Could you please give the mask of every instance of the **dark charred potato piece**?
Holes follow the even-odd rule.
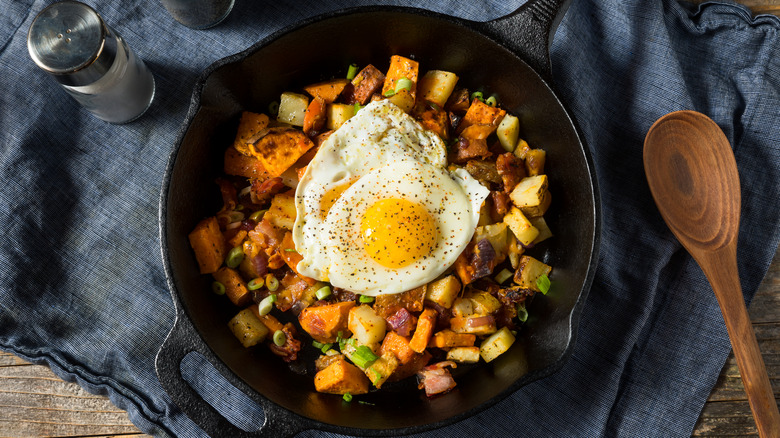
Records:
[[[487,186],[491,184],[501,184],[502,180],[496,168],[496,163],[491,161],[479,160],[471,160],[466,163],[465,168],[469,174],[482,183]]]
[[[452,153],[450,155],[450,161],[456,163],[460,164],[468,162],[470,160],[487,158],[492,155],[488,148],[486,141],[483,139],[472,139],[460,137],[454,145]]]
[[[470,104],[469,99],[469,92],[466,88],[461,88],[454,91],[450,96],[445,106],[445,110],[456,114],[461,116],[466,113],[469,108]]]
[[[350,86],[346,87],[342,96],[343,103],[352,104],[357,103],[364,105],[368,102],[372,95],[380,90],[385,81],[385,75],[373,65],[369,64],[358,73],[355,78],[351,81]]]

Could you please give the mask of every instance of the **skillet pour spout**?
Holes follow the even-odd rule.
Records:
[[[242,52],[217,61],[205,71],[195,85],[190,109],[168,163],[161,193],[159,215],[162,259],[176,312],[175,325],[156,356],[156,370],[162,386],[181,410],[211,436],[291,436],[308,429],[364,436],[387,436],[417,433],[448,425],[488,408],[525,385],[559,370],[571,355],[582,306],[593,278],[598,248],[600,216],[597,187],[591,159],[572,118],[549,84],[549,41],[567,0],[531,0],[514,13],[489,23],[477,23],[413,8],[381,7],[356,8],[320,16],[275,33]],[[510,350],[492,362],[468,370],[459,366],[458,386],[446,395],[427,400],[413,382],[360,396],[367,404],[343,402],[340,397],[315,392],[311,375],[292,373],[279,359],[262,349],[244,349],[226,326],[237,310],[228,301],[209,293],[210,277],[200,274],[187,237],[196,223],[219,209],[221,196],[213,181],[220,175],[225,146],[231,144],[242,110],[260,111],[286,91],[327,78],[318,75],[341,71],[349,64],[383,63],[395,54],[413,57],[421,66],[457,72],[464,86],[500,96],[501,106],[521,119],[523,139],[546,150],[550,188],[556,201],[545,216],[555,236],[534,248],[535,255],[553,267],[551,292],[529,305],[530,317]],[[266,418],[253,432],[237,428],[198,395],[183,378],[180,363],[192,351],[201,355],[229,382],[262,407]]]

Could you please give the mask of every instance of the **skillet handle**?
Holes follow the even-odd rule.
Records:
[[[549,83],[552,78],[552,73],[549,49],[555,32],[572,0],[528,0],[525,4],[509,15],[487,22],[477,24],[481,31],[512,51],[525,61]]]
[[[231,371],[220,362],[213,359],[213,353],[193,327],[189,319],[183,314],[183,310],[177,305],[177,315],[173,327],[160,348],[155,360],[156,373],[163,388],[177,406],[192,420],[211,437],[251,438],[262,437],[291,437],[299,432],[312,427],[305,418],[296,415],[280,407],[263,397],[250,395],[253,391],[233,375]],[[180,365],[185,356],[191,352],[198,352],[211,363],[225,379],[261,406],[265,417],[265,423],[256,432],[247,432],[235,426],[199,395],[183,378]]]

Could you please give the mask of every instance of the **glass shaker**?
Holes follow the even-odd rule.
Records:
[[[188,27],[195,29],[204,29],[212,27],[220,23],[228,16],[234,5],[234,0],[161,0],[161,2],[175,20]]]
[[[108,26],[94,9],[78,1],[62,1],[48,6],[37,15],[28,32],[28,50],[31,57],[40,68],[52,75],[63,88],[77,101],[98,118],[113,123],[127,123],[141,116],[151,104],[154,96],[155,84],[153,76],[141,59],[137,57],[117,32]]]

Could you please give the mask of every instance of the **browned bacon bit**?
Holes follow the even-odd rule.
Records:
[[[453,368],[458,367],[453,361],[442,361],[425,367],[417,373],[419,383],[418,388],[425,389],[426,396],[430,397],[434,395],[441,394],[448,392],[456,386],[456,382],[452,377],[449,371],[445,367],[449,366]]]
[[[401,308],[391,316],[386,319],[389,326],[400,335],[406,337],[410,336],[417,323],[417,318],[413,315],[405,308]]]
[[[475,269],[474,274],[474,278],[480,278],[491,274],[496,264],[497,255],[492,245],[488,239],[483,239],[478,241],[475,247],[472,263]]]
[[[283,240],[284,236],[284,230],[276,227],[268,221],[264,219],[265,220],[260,221],[254,229],[247,234],[254,244],[255,243],[264,248],[275,248],[279,246]]]
[[[268,344],[271,350],[275,355],[279,356],[286,362],[291,362],[297,360],[297,354],[301,349],[301,342],[294,338],[295,332],[295,327],[290,323],[286,323],[282,329],[286,338],[285,342],[281,347],[272,342]]]
[[[337,302],[353,301],[357,300],[358,296],[354,293],[348,290],[336,287],[332,287],[332,293],[335,298]]]
[[[491,191],[490,195],[494,211],[499,217],[503,217],[508,211],[511,206],[511,199],[506,192],[496,191]]]
[[[481,159],[491,156],[487,143],[484,139],[476,138],[468,138],[461,136],[455,143],[453,152],[450,156],[450,161],[460,164],[464,163],[472,159]]]
[[[286,187],[283,182],[281,177],[275,177],[263,181],[256,179],[252,181],[251,190],[252,202],[256,204],[263,204],[271,200],[273,196],[280,192]]]
[[[504,191],[508,193],[511,192],[520,181],[527,176],[523,161],[516,157],[513,153],[508,152],[498,156],[496,160],[496,168],[498,173],[503,181]]]

